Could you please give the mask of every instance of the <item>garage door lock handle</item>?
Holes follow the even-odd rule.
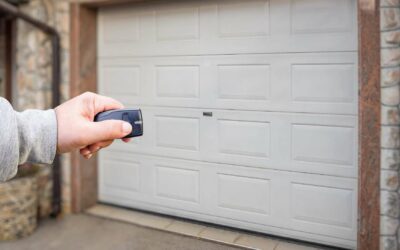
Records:
[[[213,113],[211,112],[203,112],[203,116],[212,117],[213,115]]]

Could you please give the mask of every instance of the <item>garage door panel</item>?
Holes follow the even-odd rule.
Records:
[[[327,224],[329,225],[348,228],[352,226],[352,217],[351,210],[353,195],[353,191],[351,190],[328,187],[320,187],[306,184],[294,183],[292,186],[293,203],[296,204],[296,209],[293,210],[292,220],[320,224]],[[315,200],[319,200],[319,203],[315,204]]]
[[[351,185],[342,185],[326,186],[328,183],[321,183],[318,185],[311,183],[297,182],[293,181],[291,184],[291,226],[295,229],[318,234],[324,234],[353,240],[356,236],[356,223],[357,219],[356,210],[357,203],[356,186],[356,181]]]
[[[136,59],[112,59],[102,60],[99,69],[103,76],[100,80],[100,88],[102,92],[118,99],[129,105],[165,106],[211,108],[297,112],[308,112],[346,114],[356,114],[357,88],[354,83],[357,79],[357,53],[317,53],[315,54],[298,54],[294,55],[286,54],[277,55],[221,56],[182,57],[168,58],[161,57]]]
[[[291,68],[292,76],[291,86],[292,92],[292,101],[297,102],[317,102],[340,103],[355,103],[356,91],[353,83],[356,82],[355,75],[356,70],[354,64],[292,64]]]
[[[270,87],[271,83],[270,78],[270,65],[267,64],[263,65],[258,65],[245,64],[241,65],[217,65],[218,77],[218,99],[228,99],[251,100],[257,99],[262,100],[266,100],[270,99]]]
[[[207,197],[210,192],[208,185],[209,173],[202,162],[190,161],[168,158],[157,157],[139,156],[140,157],[149,158],[150,162],[146,167],[150,169],[154,174],[154,179],[148,181],[152,183],[153,190],[150,198],[148,202],[172,208],[201,213],[209,212]]]
[[[272,112],[229,111],[217,110],[182,109],[170,108],[154,108],[146,107],[142,109],[146,124],[144,137],[132,139],[134,143],[127,144],[118,141],[109,148],[115,152],[131,152],[185,159],[250,166],[269,169],[275,169],[326,174],[340,176],[357,177],[357,163],[357,119],[351,116],[327,115],[295,114]],[[203,112],[211,112],[213,116],[203,116]]]
[[[155,169],[156,173],[156,186],[155,195],[158,197],[188,202],[199,203],[199,170],[192,170],[177,168],[172,166],[164,165],[157,164]]]
[[[140,179],[139,174],[140,162],[131,161],[127,162],[123,161],[116,160],[112,161],[106,161],[104,164],[108,167],[104,168],[103,180],[105,186],[116,189],[127,189],[135,192],[139,191],[140,187]],[[117,179],[120,181],[116,182],[113,180]]]
[[[159,8],[155,10],[155,15],[156,37],[156,41],[165,41],[170,40],[174,41],[183,40],[195,40],[199,39],[200,34],[199,29],[199,8],[196,3],[189,7],[188,8],[186,4],[185,7],[167,7]]]
[[[202,170],[199,165],[194,162],[188,163],[184,161],[165,158],[166,159],[156,158],[156,159],[143,155],[105,150],[100,156],[99,173],[100,171],[99,192],[100,200],[107,201],[106,197],[114,197],[140,203],[163,205],[167,207],[179,207],[185,210],[199,212],[203,209],[201,202],[204,198],[204,194],[200,192],[201,181],[205,181],[201,177]],[[121,182],[116,185],[107,185],[108,179],[113,178],[106,176],[111,172],[117,172],[116,175],[126,175],[125,179],[129,179],[132,175],[126,171],[120,171],[120,165],[130,166],[133,170],[137,166],[137,175],[128,182]],[[129,187],[133,185],[137,185],[135,189]]]
[[[134,42],[139,40],[140,36],[140,17],[138,14],[138,12],[126,9],[120,9],[120,7],[117,11],[113,10],[107,11],[104,22],[102,22],[103,38],[104,43],[117,45],[117,44]]]
[[[356,119],[348,116],[328,116],[297,114],[228,111],[213,111],[213,118],[204,117],[207,122],[214,124],[209,126],[212,130],[205,132],[211,135],[211,140],[204,149],[208,152],[204,155],[208,161],[245,165],[273,169],[282,169],[303,172],[308,172],[347,176],[357,176],[356,162],[357,158],[357,150]]]
[[[164,97],[175,98],[199,98],[199,66],[187,65],[175,65],[173,66],[156,66],[156,88],[157,92],[156,97],[160,98]]]
[[[353,6],[354,1],[338,0],[321,0],[317,1],[313,0],[292,0],[291,9],[291,31],[295,34],[318,33],[341,32],[351,32],[354,24],[354,20],[352,15],[354,11]]]
[[[296,161],[300,161],[317,162],[339,164],[350,166],[354,163],[355,153],[353,148],[354,146],[354,138],[355,129],[351,127],[322,126],[318,125],[296,124],[292,124],[292,159]]]
[[[196,110],[168,109],[164,108],[150,108],[144,107],[142,110],[143,118],[145,125],[143,137],[133,138],[132,143],[125,143],[121,141],[117,141],[110,146],[110,149],[115,152],[134,152],[155,155],[160,155],[177,158],[201,160],[202,151],[200,150],[203,130],[204,126],[201,117],[203,112]]]
[[[156,116],[155,119],[156,132],[155,143],[156,147],[173,148],[195,151],[199,151],[199,140],[200,126],[198,118],[185,117],[163,116]]]
[[[253,156],[267,158],[270,156],[270,124],[266,122],[242,121],[230,120],[218,120],[218,142],[219,144],[218,151],[223,154],[238,155]]]
[[[128,95],[132,97],[140,96],[140,84],[141,80],[140,75],[140,67],[137,65],[124,65],[122,66],[107,66],[102,69],[101,74],[102,74],[101,78],[103,82],[103,87],[102,91],[109,93],[116,96],[121,95]]]
[[[99,192],[99,199],[101,200],[103,195],[113,195],[113,196],[125,199],[133,199],[143,200],[147,194],[146,193],[146,182],[143,181],[146,174],[145,168],[143,168],[146,164],[142,158],[137,157],[133,158],[124,154],[118,153],[109,155],[105,154],[100,154],[99,174],[99,180],[98,184]],[[115,181],[117,177],[118,182]]]
[[[100,196],[102,201],[107,201],[112,197],[119,197],[123,200],[129,200],[139,207],[143,204],[150,204],[187,211],[197,212],[201,215],[205,214],[215,215],[232,220],[232,224],[244,228],[240,221],[255,223],[259,225],[267,225],[280,228],[291,228],[300,231],[354,240],[356,229],[356,191],[357,181],[354,179],[272,170],[252,168],[240,166],[211,163],[204,163],[159,157],[152,157],[138,154],[114,153],[106,149],[101,154],[100,173],[119,170],[114,159],[117,155],[122,163],[134,167],[136,162],[140,162],[142,171],[147,171],[153,173],[147,176],[139,175],[146,183],[150,189],[146,191],[142,188],[137,191],[128,188],[131,183],[127,182],[119,183],[126,188],[116,189],[101,182]],[[215,197],[209,193],[216,193]]]
[[[270,19],[270,2],[261,0],[262,1],[253,1],[246,3],[239,1],[234,1],[217,4],[218,33],[219,37],[238,37],[265,36],[269,35]],[[236,17],[242,17],[239,19]],[[255,25],[257,23],[260,25]]]
[[[108,8],[100,10],[99,53],[101,57],[119,56],[162,55],[187,55],[210,54],[252,53],[330,51],[355,51],[357,44],[355,32],[356,28],[356,16],[353,15],[356,2],[351,0],[319,1],[299,0],[295,1],[283,0],[255,0],[243,2],[235,0],[229,1],[187,1],[173,4],[157,3]]]
[[[270,181],[266,179],[254,178],[239,176],[223,174],[218,174],[218,206],[221,207],[231,209],[257,213],[269,215],[270,211],[270,199],[269,195],[270,189]],[[242,194],[239,197],[238,194]]]

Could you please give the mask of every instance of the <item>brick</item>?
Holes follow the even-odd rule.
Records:
[[[381,168],[384,169],[392,170],[397,171],[400,167],[400,149],[382,149],[381,152]]]
[[[390,68],[382,69],[381,74],[381,85],[384,87],[400,84],[400,68],[396,68],[398,67],[394,68]]]
[[[394,30],[396,31],[392,31],[382,32],[381,38],[382,36],[382,46],[396,46],[400,44],[400,30]]]
[[[380,240],[380,250],[394,250],[398,249],[398,245],[397,240],[395,236],[382,236]]]
[[[394,107],[382,106],[381,111],[381,124],[386,125],[400,125],[400,112],[398,107],[396,106]]]
[[[381,91],[381,100],[382,104],[392,106],[399,105],[400,103],[400,90],[399,85],[394,85],[394,86],[382,88]]]
[[[381,0],[380,3],[381,6],[383,7],[398,6],[400,5],[400,0]]]
[[[399,139],[400,128],[397,126],[382,126],[381,129],[381,143],[382,147],[392,149],[398,149],[400,146],[400,137]]]
[[[396,171],[382,170],[381,173],[381,189],[389,191],[395,191],[398,189],[399,183],[399,177],[397,172]]]
[[[400,27],[400,8],[381,8],[381,28],[382,30],[386,30],[395,29]]]
[[[400,202],[399,195],[397,192],[387,191],[381,191],[381,198],[380,196],[381,202],[381,214],[383,214],[390,217],[393,217],[397,218],[400,214]]]
[[[387,236],[396,236],[398,227],[399,227],[399,220],[396,218],[392,218],[385,216],[381,216],[380,231],[381,234]]]
[[[381,50],[381,62],[382,66],[386,67],[391,66],[399,66],[400,64],[400,48],[386,48]]]

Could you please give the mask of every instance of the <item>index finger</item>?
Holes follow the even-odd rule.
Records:
[[[105,111],[115,109],[120,109],[124,108],[124,105],[120,102],[112,98],[96,94],[94,97],[94,110],[95,114]]]

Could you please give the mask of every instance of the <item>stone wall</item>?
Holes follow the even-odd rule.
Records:
[[[24,178],[15,179],[5,183],[0,183],[0,241],[9,240],[13,240],[30,235],[35,229],[37,225],[37,206],[38,202],[37,189],[37,179],[33,177],[26,177]]]
[[[381,101],[382,104],[381,109],[382,114],[381,121],[381,201],[381,225],[380,229],[381,237],[381,249],[400,249],[400,233],[399,229],[400,211],[400,193],[399,182],[400,160],[400,117],[399,113],[400,95],[400,0],[381,0]]]
[[[18,21],[17,27],[16,66],[16,86],[13,101],[14,108],[18,110],[24,110],[29,108],[42,109],[46,109],[51,108],[51,44],[50,37],[24,21]],[[62,101],[69,99],[69,2],[61,0],[31,0],[29,3],[21,5],[20,9],[31,16],[44,22],[56,28],[59,32],[61,36],[62,53],[62,84],[61,89]],[[61,161],[62,161],[63,185],[62,189],[63,201],[63,212],[70,212],[70,164],[69,155],[63,155]],[[42,194],[42,197],[51,197],[51,194]],[[51,189],[46,189],[46,192],[51,192]],[[46,214],[45,210],[40,212]]]

